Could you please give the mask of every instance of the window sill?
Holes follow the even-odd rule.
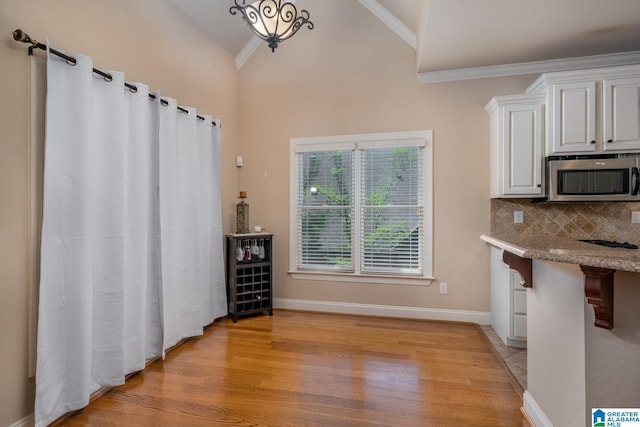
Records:
[[[332,272],[292,271],[288,271],[288,274],[295,280],[337,281],[340,282],[366,283],[385,284],[400,285],[427,286],[435,279],[434,277],[414,276],[416,277],[406,276],[380,275],[364,274],[345,274]]]

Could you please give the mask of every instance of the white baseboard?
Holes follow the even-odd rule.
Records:
[[[14,423],[7,427],[33,427],[35,422],[33,414],[31,414]]]
[[[545,414],[535,401],[529,392],[525,391],[523,395],[523,406],[525,412],[529,418],[533,423],[535,427],[553,427],[552,423],[548,419]]]
[[[438,320],[468,322],[483,325],[489,325],[491,320],[490,312],[451,310],[432,308],[378,305],[338,302],[275,298],[274,301],[274,308],[347,314],[406,318],[432,320]]]

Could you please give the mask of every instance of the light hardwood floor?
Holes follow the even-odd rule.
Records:
[[[168,354],[165,360],[153,363],[144,371],[128,379],[126,384],[112,390],[75,415],[58,424],[64,426],[404,426],[529,426],[520,411],[522,400],[503,364],[478,326],[467,324],[287,311],[276,310],[273,317],[261,316],[240,319],[236,325],[226,318],[207,328],[203,336],[191,339]]]

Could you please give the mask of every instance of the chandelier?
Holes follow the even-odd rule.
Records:
[[[300,10],[300,14],[295,6],[290,2],[278,0],[259,0],[247,5],[245,0],[234,0],[235,5],[230,8],[230,12],[233,16],[238,12],[240,12],[244,21],[249,25],[255,35],[261,39],[266,41],[273,52],[279,43],[293,36],[303,25],[307,25],[308,29],[312,30],[315,26],[309,19],[309,13],[305,10]]]

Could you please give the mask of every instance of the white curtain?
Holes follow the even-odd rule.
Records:
[[[124,73],[109,70],[113,80],[107,81],[93,72],[91,58],[69,52],[78,62],[73,66],[49,53],[47,68],[46,133],[41,269],[37,352],[35,420],[37,426],[46,426],[65,413],[86,406],[91,393],[102,387],[122,384],[126,375],[144,368],[146,360],[160,355],[184,338],[202,334],[203,326],[226,314],[219,179],[220,124],[207,115],[201,120],[194,109],[178,110],[176,101],[169,98],[164,106],[157,91],[152,101],[147,85],[135,83],[136,93],[124,87]]]
[[[198,220],[199,225],[200,265],[200,280],[204,283],[211,284],[211,286],[204,286],[202,298],[203,306],[203,324],[209,324],[217,318],[227,315],[226,289],[224,269],[223,235],[221,209],[220,202],[221,198],[220,165],[220,126],[198,126],[198,157],[201,164],[199,168],[199,180],[202,184],[199,188],[200,193],[198,198],[207,202],[200,204]],[[207,121],[212,119],[208,116],[204,116]],[[219,296],[225,294],[225,299]],[[206,142],[213,140],[212,144]]]

